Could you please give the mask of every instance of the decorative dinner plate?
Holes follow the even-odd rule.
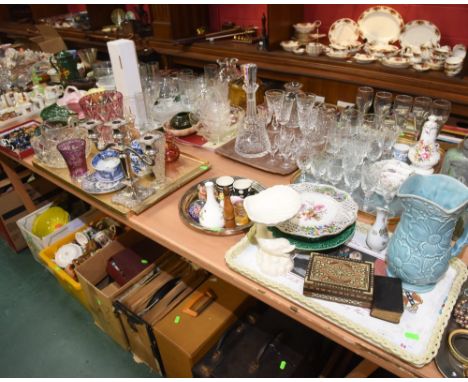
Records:
[[[274,237],[282,238],[286,238],[291,244],[295,246],[297,250],[306,251],[325,251],[331,249],[336,248],[344,244],[350,240],[353,236],[356,228],[356,224],[353,224],[340,233],[339,234],[321,239],[308,239],[303,237],[286,234],[275,227],[270,227],[268,228],[272,233]]]
[[[110,182],[106,181],[106,182],[101,181],[96,177],[96,173],[91,173],[93,174],[88,175],[82,180],[81,184],[81,188],[86,192],[90,194],[105,194],[115,192],[120,190],[124,188],[125,184],[119,180],[120,181]]]
[[[428,21],[424,20],[415,20],[410,22],[405,25],[400,36],[400,44],[403,48],[410,47],[419,47],[426,44],[430,44],[432,46],[436,46],[440,43],[441,36],[440,32],[436,25]]]
[[[336,235],[344,230],[356,221],[358,210],[358,205],[347,192],[338,189],[332,186],[305,182],[306,183],[293,184],[289,186],[301,195],[301,206],[298,213],[292,218],[284,222],[277,225],[278,229],[285,233],[308,238],[318,238],[332,235]]]
[[[347,18],[343,18],[334,22],[330,27],[328,35],[330,43],[333,44],[343,46],[354,46],[358,44],[359,34],[359,30],[358,26],[354,20]]]
[[[376,6],[368,9],[361,14],[357,22],[361,36],[369,42],[386,43],[390,43],[398,41],[402,29],[404,25],[401,15],[395,10],[386,6]]]
[[[382,65],[393,68],[406,68],[410,66],[410,62],[406,58],[397,56],[398,57],[392,57],[384,58],[382,61]]]

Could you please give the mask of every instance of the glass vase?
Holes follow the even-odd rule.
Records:
[[[78,182],[86,175],[88,170],[87,165],[85,151],[86,153],[86,141],[83,139],[69,139],[57,144],[57,148],[63,157],[69,170],[71,179]]]

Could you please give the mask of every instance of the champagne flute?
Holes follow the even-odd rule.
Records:
[[[392,103],[392,93],[383,91],[379,91],[375,93],[374,104],[374,111],[378,118],[380,122],[386,115],[390,111]]]

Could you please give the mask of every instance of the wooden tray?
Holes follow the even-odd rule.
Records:
[[[153,194],[142,202],[141,204],[131,209],[121,205],[112,202],[112,198],[115,193],[104,194],[96,195],[87,193],[71,180],[68,169],[58,169],[48,167],[36,158],[33,159],[33,165],[45,171],[51,176],[59,180],[67,183],[81,193],[95,199],[96,202],[110,209],[114,212],[122,215],[139,214],[203,173],[209,170],[210,164],[206,161],[185,153],[181,152],[178,160],[172,163],[166,164],[166,183]],[[145,186],[149,185],[153,180],[151,174],[140,178],[138,184]],[[88,157],[88,169],[92,169],[91,164],[91,160],[97,152],[93,152]]]
[[[261,158],[253,158],[251,159],[242,157],[235,152],[235,138],[215,150],[215,153],[241,163],[270,173],[282,175],[287,175],[292,173],[297,170],[297,166],[295,165],[288,169],[281,168],[278,163],[271,165],[273,164],[268,163],[269,155]]]

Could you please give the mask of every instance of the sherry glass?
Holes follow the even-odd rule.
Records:
[[[392,116],[389,116],[383,120],[381,124],[381,130],[383,138],[383,156],[391,156],[391,152],[393,147],[397,140],[400,132],[395,120]]]
[[[371,87],[365,86],[361,86],[363,87],[359,87],[356,96],[356,106],[359,113],[360,120],[362,120],[362,118],[369,110],[372,104],[373,100],[374,93],[374,89]]]
[[[347,190],[351,195],[358,188],[361,180],[361,170],[359,167],[355,167],[357,168],[346,170],[344,173],[344,181],[347,188]]]
[[[416,139],[418,139],[421,133],[424,124],[429,114],[431,107],[432,99],[428,97],[415,97],[412,111],[413,113],[416,131]]]
[[[268,163],[272,164],[276,163],[277,159],[276,158],[276,154],[278,153],[279,147],[280,135],[278,131],[269,130],[268,133],[269,138],[270,142],[269,157]]]
[[[383,91],[379,91],[375,93],[374,104],[374,111],[380,121],[388,114],[391,108],[392,102],[392,93]]]
[[[332,185],[336,187],[340,182],[343,176],[343,167],[341,161],[342,160],[333,159],[335,160],[330,160],[327,166],[327,176],[329,181]]]
[[[268,108],[273,115],[272,130],[278,130],[278,121],[282,107],[285,96],[285,91],[280,89],[272,89],[265,92],[265,96],[267,103]]]
[[[281,126],[282,130],[283,130],[290,120],[291,116],[292,107],[294,102],[294,95],[290,93],[285,95],[283,102],[279,111],[278,118],[278,122]]]
[[[440,131],[447,121],[450,115],[451,109],[451,102],[447,100],[443,99],[437,99],[432,102],[431,109],[431,114],[436,116],[439,127],[438,134]]]
[[[309,147],[307,140],[303,140],[300,144],[297,145],[295,152],[295,157],[296,163],[301,172],[299,180],[299,184],[306,181],[306,170],[312,158],[312,153]]]

